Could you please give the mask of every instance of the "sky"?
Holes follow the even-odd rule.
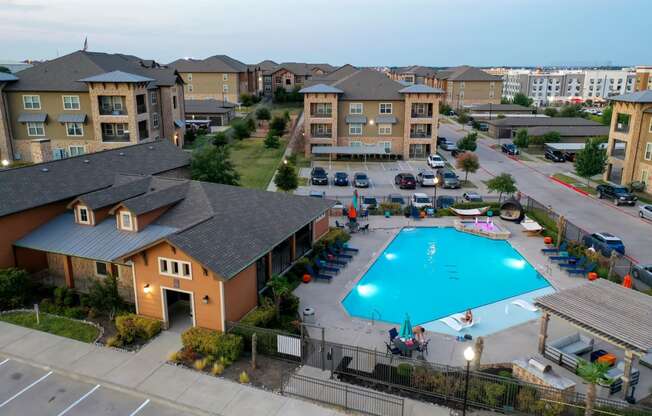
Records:
[[[226,54],[247,63],[256,63],[266,58],[278,61],[325,62],[337,65],[348,63],[361,66],[395,66],[416,64],[434,66],[474,65],[478,66],[623,65],[652,64],[651,22],[652,0],[319,0],[0,0],[0,60],[50,59],[81,49],[87,36],[89,51],[126,53],[166,63],[181,57],[202,58],[217,54]]]

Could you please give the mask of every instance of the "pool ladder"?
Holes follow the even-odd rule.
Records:
[[[376,313],[378,316],[378,320],[382,319],[382,316],[380,312],[375,308],[372,310],[371,319],[371,324],[372,326],[375,325],[375,319]]]

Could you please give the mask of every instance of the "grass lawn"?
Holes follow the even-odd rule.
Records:
[[[597,193],[595,187],[600,184],[606,184],[606,182],[602,180],[591,180],[589,186],[587,186],[586,180],[580,180],[574,177],[560,173],[555,173],[553,177],[568,184],[572,185],[589,193],[592,195],[596,195]]]
[[[286,110],[292,115],[296,115],[300,113],[303,109],[303,102],[297,103],[278,103],[270,104],[269,107],[272,117],[278,116],[282,116]]]
[[[230,158],[241,176],[240,185],[244,187],[260,189],[266,189],[270,181],[280,162],[287,145],[287,139],[280,139],[281,146],[277,149],[268,149],[264,147],[264,138],[248,138],[240,141],[234,141],[230,146]]]
[[[31,312],[14,312],[0,315],[0,321],[2,321],[21,326],[42,331],[88,343],[92,342],[99,336],[99,330],[94,326],[62,317],[44,314],[40,314],[40,324],[37,325],[35,313]]]
[[[472,189],[477,188],[477,184],[476,186],[472,181],[468,180],[469,181],[464,181],[464,179],[460,179],[461,187],[463,189]]]
[[[308,186],[309,178],[305,177],[299,177],[298,180],[298,186]]]

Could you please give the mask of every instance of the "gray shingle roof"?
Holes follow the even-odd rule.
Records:
[[[302,88],[299,92],[304,94],[313,93],[327,93],[336,94],[343,93],[343,91],[335,87],[328,85],[319,83],[321,84],[310,85],[312,86]]]
[[[366,69],[361,69],[332,83],[334,87],[341,89],[344,93],[341,98],[348,100],[403,100],[403,96],[399,92],[405,85],[390,79],[385,75],[377,71]]]
[[[126,175],[118,175],[119,180],[126,181],[123,183],[114,183],[114,185],[108,188],[82,195],[75,200],[93,210],[113,205],[130,198],[146,193],[150,187],[151,177],[134,177]]]
[[[64,113],[59,115],[57,121],[61,123],[83,123],[86,121],[87,115],[84,113],[78,114]]]
[[[563,137],[585,137],[604,136],[608,136],[610,130],[610,126],[598,125],[588,125],[584,126],[547,126],[531,127],[527,129],[529,136],[542,136],[549,132],[553,131],[557,132]]]
[[[628,94],[619,95],[615,96],[609,98],[609,100],[614,101],[628,102],[637,103],[652,103],[652,90],[642,90],[644,91],[639,91]]]
[[[204,100],[185,100],[185,110],[186,114],[198,113],[199,114],[209,114],[216,113],[214,114],[226,113],[230,111],[235,105],[231,103],[213,99],[208,99]]]
[[[478,68],[465,65],[455,67],[437,72],[436,77],[439,79],[444,79],[452,81],[502,81],[502,78],[498,76],[492,75]]]
[[[406,87],[402,88],[399,92],[404,94],[413,93],[432,93],[443,94],[444,90],[440,88],[434,88],[426,85],[420,84],[416,84]]]
[[[435,76],[437,71],[433,68],[416,65],[408,67],[395,68],[394,72],[400,74],[413,74],[417,76],[427,77],[431,77]]]
[[[329,64],[319,63],[306,63],[290,62],[280,63],[277,68],[271,70],[271,73],[275,72],[281,69],[284,69],[296,75],[302,76],[311,75],[317,70],[320,70],[327,73],[334,71],[336,68]]]
[[[25,113],[20,113],[17,120],[19,123],[36,122],[45,122],[47,118],[47,113],[31,112],[23,112]]]
[[[237,60],[226,55],[215,55],[204,59],[179,59],[168,64],[180,72],[195,72],[199,73],[203,72],[210,73],[232,73],[247,72],[247,65]]]
[[[84,78],[79,80],[81,82],[105,82],[128,83],[138,83],[149,82],[154,81],[154,79],[133,74],[118,70],[108,72]]]
[[[510,116],[500,119],[485,120],[485,123],[497,126],[602,126],[601,124],[592,120],[576,117],[508,117]]]
[[[183,181],[183,182],[170,186],[166,184],[168,186],[163,186],[152,192],[148,192],[142,195],[123,201],[121,205],[127,208],[136,215],[140,215],[178,202],[185,198],[188,187],[188,181]],[[161,181],[164,182],[173,182],[171,181]]]
[[[140,144],[59,160],[7,170],[0,170],[0,195],[11,195],[11,198],[0,198],[0,216],[2,216],[54,202],[68,199],[109,186],[113,184],[116,173],[139,174],[156,174],[189,165],[190,155],[177,147],[168,140],[158,140],[153,142]]]

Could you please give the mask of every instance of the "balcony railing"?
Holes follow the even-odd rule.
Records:
[[[432,118],[433,115],[432,112],[422,113],[412,112],[411,115],[412,118]]]
[[[142,114],[147,112],[147,108],[145,104],[139,104],[141,105],[137,105],[137,112],[138,114]]]
[[[332,132],[325,132],[327,133],[321,132],[311,132],[311,137],[314,138],[332,138]]]
[[[428,139],[432,138],[432,134],[431,133],[415,132],[411,132],[410,134],[410,138],[424,139]]]
[[[625,160],[626,153],[625,149],[614,149],[611,154],[610,156],[617,159],[621,160]]]
[[[105,115],[122,116],[127,115],[127,113],[126,109],[108,108],[100,107],[99,111],[100,115]]]
[[[102,137],[102,141],[105,142],[129,142],[130,140],[130,135],[127,133],[120,135],[107,135],[103,134]]]
[[[331,118],[332,116],[332,112],[311,112],[311,117],[322,118]]]
[[[615,129],[615,131],[619,132],[626,133],[629,131],[629,124],[621,123],[617,123]]]

